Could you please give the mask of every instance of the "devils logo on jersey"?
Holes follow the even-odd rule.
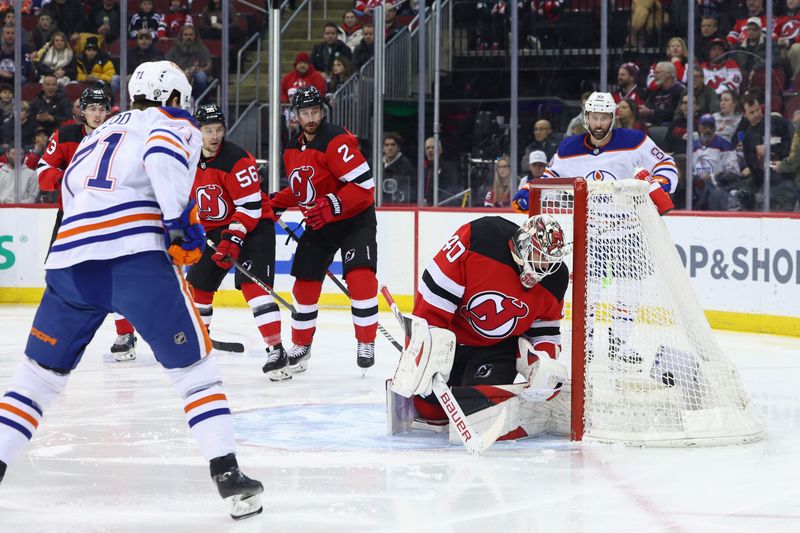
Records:
[[[497,291],[486,291],[477,294],[471,298],[467,304],[462,306],[459,311],[462,317],[471,325],[473,329],[481,335],[488,338],[503,338],[512,333],[520,319],[528,315],[529,309],[526,303]]]
[[[196,199],[201,219],[210,221],[223,220],[228,216],[228,206],[223,196],[223,188],[219,185],[215,184],[211,184],[196,188]]]
[[[292,190],[298,205],[305,207],[313,206],[316,196],[316,192],[311,179],[314,175],[314,167],[306,165],[293,169],[289,175],[289,184]]]

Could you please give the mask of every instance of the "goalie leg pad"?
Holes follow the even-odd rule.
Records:
[[[441,328],[429,328],[427,321],[421,318],[410,315],[411,335],[407,346],[401,354],[399,363],[392,381],[391,390],[399,395],[409,398],[413,395],[429,395],[432,391],[432,381],[434,374],[439,373],[446,382],[452,369],[456,345],[455,334],[448,330]]]

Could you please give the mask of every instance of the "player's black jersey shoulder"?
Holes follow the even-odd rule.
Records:
[[[85,136],[84,125],[76,123],[61,127],[58,131],[58,139],[60,143],[67,142],[71,142],[80,143]]]
[[[569,281],[569,271],[566,264],[563,262],[555,272],[545,277],[539,284],[554,296],[559,302],[564,300]]]
[[[249,159],[251,156],[245,149],[230,141],[224,140],[220,149],[216,155],[211,159],[206,159],[201,157],[201,162],[205,162],[207,168],[212,168],[226,173],[230,172],[241,159]]]
[[[509,241],[520,227],[508,220],[497,216],[485,216],[470,222],[470,236],[469,251],[482,255],[499,262],[517,268],[510,251]]]

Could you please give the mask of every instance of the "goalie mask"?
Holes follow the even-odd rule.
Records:
[[[512,238],[510,243],[512,256],[520,269],[520,281],[524,287],[529,289],[544,278],[557,270],[572,247],[566,243],[563,231],[559,223],[551,215],[536,215],[526,220]]]
[[[603,92],[593,92],[586,101],[583,114],[583,123],[585,128],[594,139],[598,141],[602,141],[608,137],[613,129],[617,106],[611,93]],[[602,128],[597,128],[596,123],[593,129],[589,123],[589,117],[590,113],[599,113],[610,114],[611,121],[608,129]]]

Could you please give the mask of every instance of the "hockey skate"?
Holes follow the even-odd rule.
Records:
[[[267,359],[265,364],[263,365],[262,370],[272,382],[291,379],[291,375],[288,371],[289,360],[285,350],[281,344],[277,344],[276,346],[267,348]]]
[[[212,478],[216,484],[220,495],[228,505],[231,517],[235,520],[241,520],[261,513],[263,509],[260,495],[263,491],[263,485],[259,481],[248,478],[240,470],[234,454],[216,458],[211,461]],[[221,471],[221,473],[214,474],[215,471]]]
[[[369,368],[374,365],[374,342],[366,343],[358,342],[357,349],[357,364],[362,370],[362,377],[368,367]]]
[[[137,338],[133,333],[118,335],[116,340],[110,350],[116,361],[119,362],[131,361],[135,359],[136,355],[135,351]]]
[[[288,370],[293,374],[301,373],[307,370],[308,360],[310,357],[310,345],[294,345],[287,351],[289,365],[288,366]]]
[[[637,353],[629,344],[613,333],[613,329],[609,327],[609,349],[608,353],[610,359],[624,363],[635,365],[641,364],[643,360],[642,356]]]

